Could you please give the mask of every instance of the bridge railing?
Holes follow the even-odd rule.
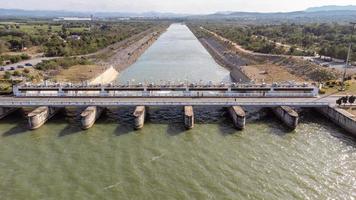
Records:
[[[224,101],[199,101],[201,102],[195,101],[190,102],[180,101],[147,101],[149,102],[141,101],[42,101],[38,100],[36,101],[14,101],[0,102],[0,106],[12,107],[31,106],[49,106],[54,107],[77,106],[103,106],[101,107],[110,106],[135,106],[139,105],[150,106],[184,106],[188,105],[195,106],[233,106],[237,105],[242,106],[252,106],[269,107],[284,106],[307,107],[322,107],[330,105],[326,102],[302,102],[304,101],[298,102],[246,102]]]
[[[193,93],[137,93],[122,93],[118,94],[112,93],[97,94],[93,93],[64,93],[60,94],[56,93],[19,93],[15,96],[20,97],[119,97],[117,98],[124,97],[145,97],[149,98],[160,97],[189,97],[193,98],[214,97],[228,98],[241,97],[315,97],[314,93],[292,93],[286,92],[288,93],[277,92],[273,93],[269,92],[270,93],[199,93],[201,94]]]

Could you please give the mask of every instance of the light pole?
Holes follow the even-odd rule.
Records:
[[[342,86],[341,90],[344,91],[345,89],[345,82],[347,69],[350,62],[351,53],[352,49],[352,41],[355,28],[356,22],[350,22],[350,23],[352,26],[352,31],[350,36],[350,40],[348,52],[346,62],[344,69],[344,72],[342,80]]]

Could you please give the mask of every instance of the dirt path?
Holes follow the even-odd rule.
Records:
[[[234,54],[241,58],[247,60],[249,65],[260,65],[262,64],[268,66],[278,66],[282,69],[275,72],[283,72],[280,70],[288,71],[288,73],[277,73],[272,75],[279,78],[287,74],[286,79],[290,78],[289,74],[290,74],[299,79],[314,81],[318,82],[323,81],[336,79],[341,76],[341,73],[333,69],[328,69],[309,62],[297,56],[279,55],[258,53],[244,49],[243,47],[232,41],[228,39],[223,37],[216,33],[206,29],[204,27],[200,27],[200,29],[208,33],[212,37],[205,37],[209,44],[213,44],[213,40],[219,41],[220,45],[221,45],[228,49],[228,53],[222,52],[217,47],[217,51],[220,51],[224,58],[222,61],[227,60]],[[203,39],[200,40],[203,41]]]

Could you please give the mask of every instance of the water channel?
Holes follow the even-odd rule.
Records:
[[[74,199],[78,200],[99,199],[263,199],[349,199],[356,196],[356,142],[342,130],[311,110],[302,113],[301,122],[296,131],[290,132],[272,115],[265,111],[250,112],[245,131],[236,131],[223,108],[203,108],[199,107],[195,109],[197,124],[193,130],[185,131],[182,121],[181,108],[150,108],[149,120],[141,131],[133,131],[131,114],[134,108],[112,108],[88,131],[80,131],[78,118],[58,115],[37,131],[27,131],[26,120],[18,113],[0,121],[0,199]],[[181,81],[187,79],[214,81],[228,80],[228,72],[217,65],[185,25],[173,24],[142,57],[138,62],[121,74],[120,81],[151,81],[170,80]]]

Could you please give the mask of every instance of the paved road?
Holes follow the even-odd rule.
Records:
[[[58,57],[35,57],[37,58],[33,58],[28,60],[23,61],[13,64],[2,66],[0,66],[0,68],[4,68],[4,71],[11,71],[11,67],[14,67],[16,71],[18,65],[22,65],[26,68],[31,68],[31,67],[36,65],[44,60],[49,60],[57,58]],[[33,65],[31,66],[25,66],[26,63],[29,63]]]
[[[285,106],[308,107],[315,107],[326,106],[335,102],[338,97],[316,98],[235,98],[200,98],[173,98],[169,97],[161,98],[136,98],[138,97],[130,98],[125,97],[119,98],[68,98],[48,98],[42,97],[38,98],[2,97],[0,97],[0,106],[8,107],[27,106],[55,106],[59,107],[64,106],[132,106],[140,105],[151,106],[182,106],[186,105],[201,106],[233,106],[231,105],[249,106],[272,107],[285,105]]]

